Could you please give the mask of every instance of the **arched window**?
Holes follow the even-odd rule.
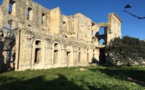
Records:
[[[53,46],[54,50],[53,51],[53,64],[57,64],[58,63],[60,58],[59,59],[60,49],[60,45],[57,43],[56,42]]]
[[[37,40],[35,41],[35,45],[41,45],[41,41]]]
[[[34,63],[38,63],[41,62],[42,58],[42,46],[40,45],[42,45],[40,40],[36,40],[35,42],[34,49],[35,50],[34,53],[35,51],[34,58]]]

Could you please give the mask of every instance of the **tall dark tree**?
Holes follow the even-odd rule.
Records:
[[[114,64],[129,65],[136,64],[134,63],[138,64],[142,64],[143,61],[144,63],[145,57],[145,42],[140,40],[137,38],[126,36],[125,36],[121,39],[117,38],[110,43],[111,44],[107,46],[106,49],[107,60],[111,63]]]

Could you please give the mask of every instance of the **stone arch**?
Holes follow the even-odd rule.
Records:
[[[96,35],[97,36],[99,41],[103,39],[104,40],[104,44],[107,44],[107,37],[108,33],[107,35],[108,29],[108,27],[111,25],[107,23],[100,23],[98,24],[99,30]],[[102,44],[101,42],[100,44]]]
[[[69,42],[65,45],[70,46],[74,49],[74,43],[73,42]]]
[[[40,39],[35,39],[33,42],[32,47],[33,45],[32,54],[33,58],[32,59],[32,64],[35,66],[32,68],[37,69],[42,69],[44,65],[44,56],[45,58],[44,53],[44,41]]]
[[[54,39],[53,41],[52,39],[52,48],[54,43],[59,43],[61,49],[63,47],[63,43],[59,40],[58,39]]]
[[[16,17],[11,15],[7,15],[3,17],[3,23],[2,21],[3,25],[3,26],[7,26],[8,21],[11,20],[15,22],[15,27],[18,28],[20,28],[21,24],[20,26],[20,20]],[[16,26],[17,26],[18,27],[16,27]]]
[[[58,42],[54,42],[52,48],[53,49],[52,52],[52,64],[60,64],[60,63],[61,57],[60,59],[61,55],[61,46]]]

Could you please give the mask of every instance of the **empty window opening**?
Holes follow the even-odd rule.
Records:
[[[41,49],[40,48],[36,48],[35,51],[35,56],[34,63],[39,63],[41,60]]]
[[[8,10],[9,14],[13,14],[14,16],[13,12],[15,11],[15,5],[16,7],[15,1],[11,0],[9,0],[9,5]]]
[[[34,43],[37,45],[41,45],[41,41],[38,40]]]
[[[91,29],[90,35],[93,36],[94,35],[94,31],[92,30]]]
[[[100,39],[99,41],[100,45],[104,45],[105,44],[104,39]]]
[[[59,48],[58,47],[58,43],[55,43],[54,46],[55,49]]]
[[[96,23],[92,22],[92,26],[96,25],[94,24]]]
[[[9,14],[11,14],[12,10],[12,5],[13,7],[12,3],[9,3]]]
[[[44,23],[46,18],[46,14],[42,13],[41,22],[43,25]]]
[[[32,10],[32,8],[28,8],[27,11],[27,18],[28,20],[32,20],[33,15]]]
[[[29,27],[31,27],[30,23],[28,26]]]
[[[63,24],[66,24],[65,20],[64,22],[63,20]]]
[[[11,32],[12,24],[12,20],[9,20],[7,24],[7,33],[10,34]]]
[[[54,50],[54,58],[53,63],[56,64],[58,59],[58,50]]]
[[[103,35],[104,33],[104,27],[101,27],[99,30],[99,35]]]
[[[67,38],[67,35],[65,35],[65,38]]]

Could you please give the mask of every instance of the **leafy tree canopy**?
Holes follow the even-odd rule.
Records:
[[[118,63],[122,65],[122,64],[125,65],[131,65],[135,63],[142,64],[142,63],[145,58],[145,42],[140,40],[137,38],[126,36],[125,35],[122,39],[116,38],[105,48],[106,50],[106,54],[109,62],[110,60],[112,64],[116,64]]]

